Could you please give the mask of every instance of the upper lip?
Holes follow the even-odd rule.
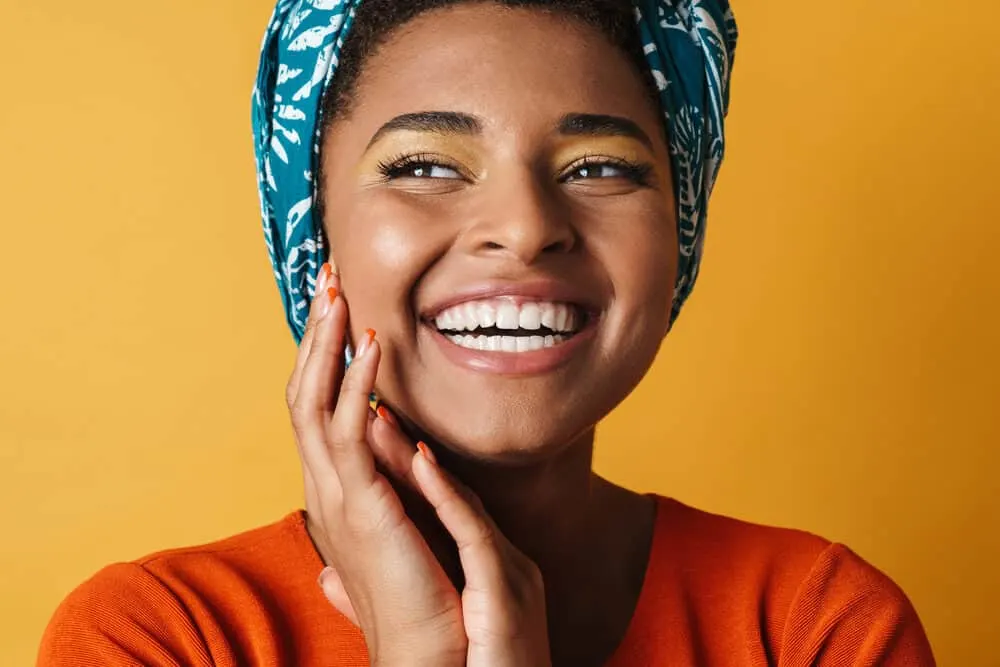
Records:
[[[518,282],[502,281],[490,281],[467,286],[453,292],[448,296],[436,301],[432,305],[421,311],[421,319],[431,320],[447,309],[465,302],[501,298],[510,298],[516,302],[538,302],[567,303],[578,307],[589,313],[597,312],[601,308],[594,295],[577,286],[556,279],[540,279]]]

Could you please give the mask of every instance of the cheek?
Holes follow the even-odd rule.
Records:
[[[629,349],[644,357],[658,348],[668,328],[678,261],[677,254],[677,240],[674,216],[659,206],[637,211],[612,234],[605,234],[596,250],[607,274],[613,297],[613,303],[607,314],[608,341],[614,341],[619,353]]]
[[[610,279],[616,300],[646,302],[667,292],[672,293],[674,275],[676,271],[678,246],[675,215],[670,207],[671,200],[652,192],[646,197],[637,199],[606,217],[598,224],[592,225],[590,243],[595,247]]]
[[[340,271],[343,288],[351,313],[352,329],[356,334],[368,327],[376,328],[383,343],[388,343],[397,331],[409,331],[404,322],[413,320],[409,291],[430,263],[447,248],[452,235],[446,222],[406,201],[405,197],[382,191],[368,196],[356,196],[350,205],[328,211],[327,226],[332,254]]]

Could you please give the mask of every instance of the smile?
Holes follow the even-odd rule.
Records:
[[[537,294],[529,296],[530,288],[514,287],[507,293],[476,296],[444,307],[423,318],[424,327],[445,357],[453,363],[472,371],[517,376],[546,374],[570,362],[584,345],[595,336],[597,319],[594,307],[571,302],[572,295],[554,295],[555,290],[536,288]]]
[[[501,299],[490,299],[465,302],[446,309],[437,315],[434,321],[435,328],[453,344],[467,349],[492,352],[519,353],[531,352],[559,346],[578,333],[586,321],[586,315],[575,305],[566,303],[544,302],[517,302]]]

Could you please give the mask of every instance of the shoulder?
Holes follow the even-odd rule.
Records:
[[[796,590],[784,630],[784,655],[794,664],[838,665],[847,663],[852,664],[907,665],[918,667],[935,665],[932,651],[917,613],[904,591],[887,575],[842,544],[832,544],[818,556]]]
[[[42,666],[88,664],[163,664],[162,655],[168,655],[191,665],[208,665],[212,663],[195,624],[182,603],[160,580],[137,563],[119,563],[104,568],[69,594],[53,615],[43,637],[38,664]]]
[[[845,546],[804,531],[758,524],[699,510],[670,499],[661,498],[655,548],[669,575],[708,602],[702,613],[711,614],[711,608],[727,608],[726,616],[754,631],[767,643],[770,654],[780,657],[779,664],[838,665],[875,660],[864,664],[930,665],[934,663],[926,637],[910,600],[890,577]]]
[[[249,603],[258,598],[270,599],[275,604],[312,602],[311,594],[316,594],[316,579],[324,566],[307,533],[303,512],[296,512],[277,522],[211,543],[158,552],[137,560],[135,564],[177,595],[196,616],[205,617],[211,612],[212,621],[231,616],[231,611],[237,611],[242,603]]]
[[[301,559],[301,564],[315,566],[317,574],[322,567],[306,530],[304,516],[301,510],[288,515],[279,521],[210,543],[161,551],[140,558],[135,563],[155,575],[168,580],[176,576],[189,577],[203,571],[207,568],[213,571],[213,577],[218,576],[218,570],[268,571],[292,558]]]
[[[694,508],[673,499],[660,497],[655,538],[664,547],[659,551],[678,566],[695,575],[702,574],[713,578],[748,577],[789,580],[801,579],[812,567],[816,559],[832,545],[829,540],[805,531],[759,524]]]
[[[135,561],[107,566],[70,593],[54,614],[44,635],[39,665],[102,664],[239,664],[241,654],[281,654],[280,635],[291,630],[284,626],[290,609],[316,609],[317,614],[331,613],[315,582],[322,564],[309,539],[300,511],[278,522],[213,543],[155,553]]]

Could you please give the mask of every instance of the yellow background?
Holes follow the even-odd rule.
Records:
[[[728,161],[715,199],[702,281],[648,379],[601,429],[597,468],[619,481],[751,520],[801,527],[847,543],[898,580],[917,605],[942,665],[999,665],[1000,548],[997,493],[1000,377],[1000,210],[998,205],[1000,72],[1000,6],[987,0],[938,2],[736,0],[743,35],[736,69]],[[0,14],[0,186],[2,193],[0,384],[0,665],[31,665],[43,626],[61,598],[97,568],[162,548],[207,541],[276,519],[301,502],[297,461],[281,395],[295,352],[268,267],[258,219],[249,124],[249,93],[270,0],[176,0],[161,2],[6,2]]]

